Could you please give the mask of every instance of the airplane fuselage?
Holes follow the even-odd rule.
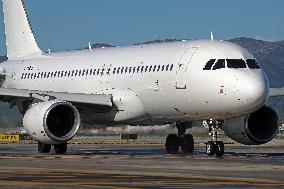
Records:
[[[268,96],[268,81],[262,69],[252,69],[248,66],[229,68],[229,60],[254,60],[253,56],[243,48],[228,42],[203,40],[199,41],[188,41],[158,44],[142,45],[127,47],[119,47],[45,54],[38,58],[10,61],[1,64],[7,76],[3,86],[7,88],[27,89],[32,90],[75,93],[96,94],[111,94],[116,107],[109,113],[99,113],[90,108],[85,113],[83,109],[81,113],[83,122],[92,124],[97,123],[106,123],[110,124],[123,123],[130,123],[137,124],[150,123],[215,119],[225,119],[241,116],[252,112],[263,106]],[[219,60],[226,60],[221,67],[216,65]],[[212,60],[214,64],[208,69],[204,67]]]

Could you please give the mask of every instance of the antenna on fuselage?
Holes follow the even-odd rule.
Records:
[[[211,41],[214,42],[214,35],[212,31],[211,30],[210,35]]]
[[[91,44],[91,42],[89,42],[88,46],[90,51],[92,51],[93,50]]]

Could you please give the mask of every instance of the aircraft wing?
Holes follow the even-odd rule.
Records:
[[[284,96],[284,88],[270,88],[269,95],[269,97],[271,97]]]
[[[40,101],[54,100],[56,99],[66,101],[71,103],[77,107],[78,108],[83,108],[87,107],[90,108],[95,109],[100,112],[105,112],[110,111],[113,105],[112,100],[112,95],[102,94],[87,94],[58,92],[54,92],[34,91],[30,90],[16,89],[0,88],[0,101],[7,102],[9,103],[10,107],[17,105],[20,111],[22,110],[21,106],[24,106],[25,103],[33,102],[35,101],[42,102]]]

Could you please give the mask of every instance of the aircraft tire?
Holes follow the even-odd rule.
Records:
[[[175,154],[177,153],[179,148],[178,137],[176,134],[172,134],[168,135],[168,136],[166,140],[166,145],[165,143],[167,153],[171,154]]]
[[[182,137],[181,146],[182,152],[186,154],[193,153],[194,149],[194,140],[192,135],[191,134],[188,134],[184,135],[183,139]]]
[[[58,154],[65,154],[67,150],[67,143],[60,143],[62,144],[58,144],[54,145],[54,149],[57,155]]]
[[[220,157],[224,155],[224,143],[220,141],[217,141],[216,144],[216,149],[215,147],[216,151],[216,156]]]
[[[38,142],[38,152],[41,153],[50,153],[51,147],[51,145],[42,143],[43,142]]]

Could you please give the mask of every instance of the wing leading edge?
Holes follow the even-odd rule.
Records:
[[[102,111],[106,112],[111,110],[113,106],[112,95],[104,94],[87,94],[75,93],[53,92],[35,91],[19,89],[0,88],[0,101],[7,102],[9,103],[10,107],[17,106],[21,112],[24,110],[25,104],[30,104],[31,102],[38,101],[38,102],[57,99],[69,102],[80,108],[81,107],[87,107],[97,109],[97,111]]]

